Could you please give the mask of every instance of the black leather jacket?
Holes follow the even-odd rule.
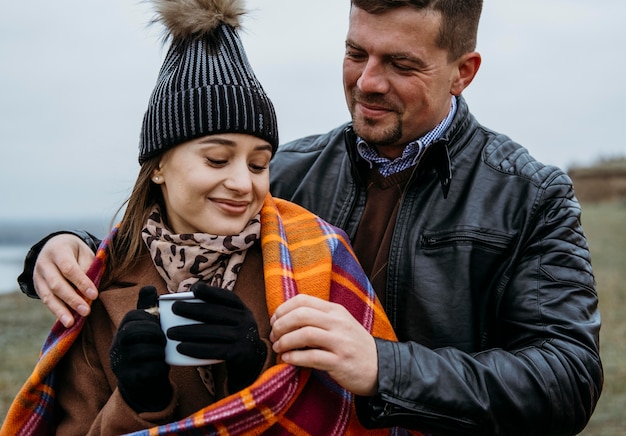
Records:
[[[556,167],[546,166],[533,159],[525,149],[507,137],[482,127],[470,113],[463,98],[459,98],[455,119],[443,138],[430,146],[416,168],[401,203],[389,255],[385,308],[401,342],[377,341],[379,361],[379,392],[374,398],[357,398],[359,417],[366,426],[378,427],[398,425],[435,433],[452,434],[576,434],[587,424],[600,395],[604,377],[599,354],[600,318],[588,247],[580,224],[581,211],[568,176]],[[272,194],[294,201],[354,235],[366,202],[360,159],[350,124],[327,133],[298,140],[280,147],[271,166]]]

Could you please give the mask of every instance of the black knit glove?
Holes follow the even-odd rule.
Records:
[[[165,362],[165,348],[166,338],[160,327],[159,321],[157,317],[143,310],[157,305],[157,290],[152,286],[141,287],[137,304],[137,309],[127,313],[123,319],[114,338],[110,351],[111,367],[118,380],[118,387],[122,396],[132,409],[139,413],[159,411],[165,408],[171,400],[173,393],[169,380],[169,366]]]
[[[257,324],[250,310],[235,293],[224,289],[210,286],[203,282],[197,282],[190,288],[196,298],[201,299],[205,303],[191,303],[180,301],[173,303],[172,310],[175,314],[202,322],[202,324],[192,324],[170,328],[167,332],[168,337],[181,342],[177,347],[178,351],[192,357],[225,360],[228,377],[228,388],[231,393],[240,390],[252,383],[259,375],[264,365],[267,354],[266,345],[259,337]]]

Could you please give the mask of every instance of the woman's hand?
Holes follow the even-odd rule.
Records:
[[[129,406],[138,413],[160,411],[169,405],[173,395],[173,390],[169,381],[169,366],[165,361],[165,350],[166,338],[160,327],[159,319],[145,310],[157,306],[158,297],[156,289],[152,286],[141,287],[137,304],[137,310],[133,310],[127,313],[120,324],[112,343],[110,351],[111,368],[118,380],[118,388],[122,396]]]
[[[259,375],[265,363],[267,355],[267,347],[259,336],[257,323],[250,310],[234,292],[225,289],[210,286],[200,280],[190,287],[196,297],[205,303],[193,303],[178,301],[173,304],[172,310],[176,315],[202,322],[199,324],[191,324],[170,328],[167,332],[167,337],[182,342],[176,346],[178,351],[189,356],[204,359],[217,359],[225,361],[228,374],[228,388],[231,393],[242,389],[251,384]]]

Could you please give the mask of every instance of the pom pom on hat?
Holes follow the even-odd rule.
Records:
[[[253,72],[236,29],[240,27],[240,19],[245,12],[242,0],[153,0],[157,14],[156,21],[164,24],[171,44],[160,71],[144,117],[139,148],[139,163],[182,143],[196,138],[219,133],[243,133],[259,137],[268,141],[275,151],[278,145],[278,133],[276,115],[273,105]]]
[[[212,34],[222,23],[236,29],[240,28],[240,19],[245,13],[243,0],[153,0],[158,14],[154,21],[162,23],[166,28],[170,36],[175,40]]]

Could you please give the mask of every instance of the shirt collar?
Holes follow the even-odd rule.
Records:
[[[421,137],[407,144],[401,155],[393,160],[380,156],[374,147],[369,145],[366,141],[357,136],[357,150],[361,157],[369,163],[370,168],[376,167],[380,174],[386,177],[401,171],[416,164],[428,146],[441,137],[451,124],[457,109],[456,97],[454,95],[451,100],[451,106],[448,115],[434,128]]]

